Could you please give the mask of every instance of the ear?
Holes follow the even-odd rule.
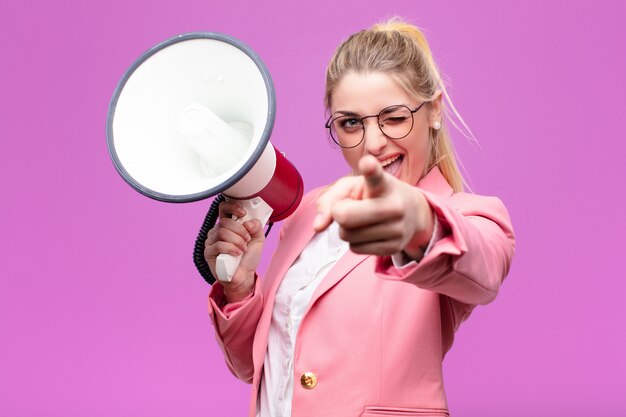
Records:
[[[443,95],[441,90],[438,90],[434,95],[429,104],[430,113],[429,116],[429,123],[431,127],[433,126],[436,121],[442,122],[442,112],[443,108],[442,104],[443,100]]]

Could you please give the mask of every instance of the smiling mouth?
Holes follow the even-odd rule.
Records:
[[[381,162],[382,168],[383,166],[384,171],[396,177],[400,170],[401,164],[402,166],[403,157],[402,155],[398,155]]]

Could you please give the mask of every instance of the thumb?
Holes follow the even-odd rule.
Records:
[[[244,226],[250,234],[251,238],[247,245],[247,249],[243,254],[238,270],[242,268],[246,271],[250,272],[254,272],[259,264],[265,239],[264,234],[264,229],[261,223],[258,219],[252,219],[243,223]]]
[[[365,180],[366,187],[365,188],[364,198],[374,198],[385,194],[389,186],[389,180],[386,178],[385,173],[379,161],[371,155],[365,155],[359,162],[359,169]]]
[[[260,221],[261,220],[256,219],[252,219],[242,223],[250,235],[252,240],[258,240],[260,239],[264,240],[264,231],[263,226]]]

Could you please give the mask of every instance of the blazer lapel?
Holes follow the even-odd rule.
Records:
[[[278,287],[287,271],[303,250],[315,233],[312,227],[313,221],[316,214],[316,204],[311,204],[303,210],[296,212],[297,217],[292,220],[288,233],[279,244],[263,279],[262,286],[264,297],[264,308],[259,321],[253,349],[253,360],[255,368],[260,370],[264,360],[275,297]]]
[[[305,315],[315,303],[315,301],[339,282],[349,273],[371,255],[356,254],[349,250],[348,250],[334,265],[320,283],[313,295],[310,301]]]

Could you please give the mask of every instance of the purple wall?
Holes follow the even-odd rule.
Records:
[[[436,57],[451,82],[450,94],[481,144],[478,148],[456,133],[457,147],[477,193],[499,195],[508,206],[517,232],[517,252],[510,275],[495,303],[478,309],[460,330],[445,363],[450,408],[455,416],[626,416],[626,380],[625,271],[618,265],[623,254],[625,223],[622,205],[625,187],[624,146],[626,5],[622,1],[548,2],[468,2],[397,0],[391,2],[333,1],[297,2],[117,1],[3,2],[0,6],[0,128],[2,142],[0,240],[0,416],[242,416],[247,408],[249,387],[230,376],[214,341],[206,307],[208,287],[196,273],[191,260],[192,243],[210,202],[176,205],[154,202],[131,190],[114,170],[105,145],[105,119],[109,101],[117,82],[132,61],[153,45],[178,33],[203,30],[223,32],[244,40],[262,57],[272,73],[277,92],[278,114],[272,141],[299,167],[308,190],[348,172],[338,152],[325,137],[322,101],[325,65],[341,38],[386,16],[400,14],[426,28]],[[274,248],[275,231],[267,249]]]

